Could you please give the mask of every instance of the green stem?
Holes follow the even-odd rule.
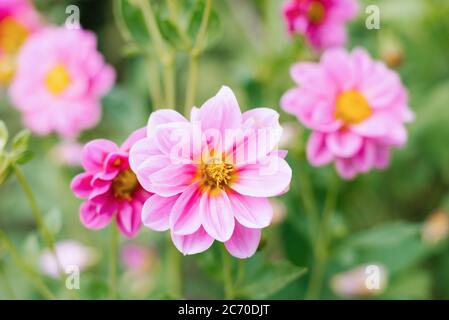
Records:
[[[302,200],[303,206],[304,204],[305,213],[308,217],[310,221],[311,230],[316,230],[318,224],[319,218],[319,214],[316,203],[314,193],[312,188],[309,174],[303,168],[299,168],[298,173],[299,178],[300,190],[299,194]]]
[[[187,80],[186,87],[186,97],[184,115],[188,117],[191,109],[194,105],[195,103],[195,99],[197,80],[199,57],[200,56],[193,55],[191,54],[189,58],[189,67]]]
[[[168,57],[164,63],[164,79],[165,87],[166,103],[166,107],[171,109],[175,109],[176,103],[176,99],[175,95],[176,89],[175,72],[174,63],[174,55],[172,54],[168,54]]]
[[[174,245],[172,244],[169,238],[168,245],[169,247],[167,263],[168,263],[167,269],[168,271],[168,277],[169,293],[177,299],[182,299],[182,264],[181,255]]]
[[[10,254],[18,268],[20,268],[24,273],[28,275],[30,279],[34,284],[36,288],[41,294],[45,298],[50,300],[57,299],[47,286],[41,279],[40,275],[20,257],[18,251],[13,244],[2,230],[0,230],[0,242],[2,242],[7,250],[8,250]]]
[[[163,99],[161,93],[161,86],[160,82],[159,71],[157,63],[154,63],[151,57],[147,56],[145,60],[146,67],[147,71],[147,77],[149,94],[152,98],[153,110],[160,108],[164,105]]]
[[[9,280],[8,276],[2,266],[0,266],[0,275],[2,276],[5,289],[7,294],[10,298],[12,300],[16,300],[17,298]]]
[[[117,299],[117,278],[118,250],[118,246],[119,238],[118,229],[115,223],[111,223],[111,228],[110,249],[109,256],[109,281],[110,299],[114,300]]]
[[[178,8],[177,1],[175,0],[167,0],[167,5],[169,10],[170,18],[174,21],[176,21],[178,17]]]
[[[229,254],[223,246],[222,252],[223,268],[223,278],[224,296],[226,300],[232,300],[234,297],[234,289],[232,277],[232,266],[230,256]]]
[[[335,211],[338,192],[338,177],[334,174],[330,182],[329,189],[326,198],[321,222],[317,231],[317,236],[314,248],[314,266],[311,272],[311,276],[308,290],[306,296],[307,299],[319,299],[321,291],[323,279],[325,272],[325,268],[327,257],[327,251],[329,232],[333,215]]]
[[[196,88],[198,69],[199,60],[203,50],[204,44],[206,37],[209,20],[212,7],[212,0],[206,0],[205,9],[202,18],[199,30],[197,35],[193,46],[189,54],[189,69],[187,78],[186,93],[185,110],[184,114],[188,116],[195,102]]]

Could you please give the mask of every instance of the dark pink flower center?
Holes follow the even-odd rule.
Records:
[[[115,198],[119,200],[128,200],[128,201],[132,200],[133,193],[134,193],[138,185],[138,181],[136,175],[129,168],[120,172],[114,179],[112,183],[112,192]]]

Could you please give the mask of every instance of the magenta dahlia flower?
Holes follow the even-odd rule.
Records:
[[[103,139],[93,140],[84,146],[82,158],[82,164],[86,172],[79,174],[72,180],[71,188],[76,196],[87,200],[80,206],[80,221],[89,229],[101,229],[110,223],[114,218],[122,234],[128,237],[132,237],[136,235],[141,225],[141,212],[143,204],[151,195],[141,187],[135,175],[130,168],[128,159],[131,146],[137,141],[145,136],[145,129],[140,129],[135,132],[119,147],[111,141]]]
[[[38,15],[29,0],[2,0],[0,3],[0,86],[9,84],[13,77],[15,72],[17,55],[20,49],[30,35],[35,32],[42,26]]]
[[[404,124],[413,120],[414,116],[407,103],[407,93],[397,73],[387,68],[383,62],[374,61],[364,49],[358,48],[349,53],[342,49],[332,49],[325,52],[322,57],[320,63],[298,63],[291,68],[291,75],[298,86],[285,93],[281,100],[281,105],[284,110],[297,116],[300,122],[313,131],[308,141],[307,154],[309,161],[317,167],[335,161],[338,173],[345,179],[351,179],[358,173],[364,173],[374,168],[381,169],[388,166],[391,148],[404,146],[407,139],[407,132]]]
[[[200,108],[193,108],[189,121],[177,112],[169,110],[156,111],[149,118],[147,137],[137,142],[132,148],[130,154],[130,164],[142,186],[148,191],[154,193],[145,203],[142,212],[142,221],[145,226],[158,231],[170,230],[174,244],[183,254],[193,254],[201,252],[209,248],[215,240],[222,242],[233,256],[246,259],[254,254],[259,244],[262,229],[271,223],[273,212],[267,198],[279,195],[287,190],[292,176],[291,168],[283,158],[285,152],[276,150],[282,131],[278,121],[279,115],[274,110],[266,108],[253,109],[242,114],[235,96],[229,87],[223,87],[216,96],[210,99]]]
[[[23,47],[19,55],[18,68],[10,89],[11,98],[16,108],[22,112],[24,122],[27,127],[35,133],[43,135],[55,132],[64,137],[71,137],[75,136],[85,129],[95,126],[99,120],[101,113],[101,97],[107,93],[114,83],[115,75],[113,68],[105,63],[103,57],[97,50],[96,37],[93,33],[83,30],[70,30],[63,27],[59,28],[49,28],[32,35]]]
[[[297,33],[303,35],[306,39],[315,49],[320,50],[332,47],[338,47],[343,45],[346,40],[346,23],[357,15],[358,7],[357,0],[290,0],[285,3],[283,10],[284,17],[289,33],[293,34]]]

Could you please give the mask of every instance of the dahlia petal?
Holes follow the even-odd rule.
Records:
[[[134,173],[135,173],[140,184],[144,189],[150,192],[154,192],[152,183],[150,179],[150,176],[158,171],[163,169],[170,165],[171,163],[170,159],[164,155],[154,155],[149,157],[142,163],[136,167],[132,167]]]
[[[187,155],[185,154],[179,154],[179,146],[183,147],[187,147],[191,141],[192,131],[192,125],[188,122],[172,122],[170,123],[162,124],[157,127],[154,134],[155,143],[161,152],[169,156],[173,159],[173,162],[178,162],[184,159],[179,157],[184,156],[188,160],[190,155],[190,151]]]
[[[92,189],[91,183],[93,175],[90,173],[82,173],[76,176],[75,176],[71,183],[71,189],[77,197],[81,198],[85,198],[89,196],[92,191],[93,187]]]
[[[191,234],[197,231],[201,225],[202,221],[200,211],[200,202],[201,194],[199,189],[198,184],[192,184],[180,195],[173,207],[169,218],[170,228],[174,234],[179,235],[186,235]]]
[[[135,172],[137,171],[139,166],[146,160],[150,157],[156,155],[160,155],[160,152],[153,138],[143,138],[135,143],[131,148],[129,152],[129,162],[131,169]]]
[[[325,140],[326,142],[326,135],[322,133],[316,132],[312,132],[307,143],[307,147],[306,154],[307,152],[307,157],[310,163],[315,166],[322,166],[327,164],[334,160],[334,157],[326,145]]]
[[[97,210],[97,206],[93,204],[89,201],[88,201],[81,204],[80,211],[80,220],[84,226],[90,229],[101,229],[108,225],[112,219],[113,215],[111,214],[99,214]]]
[[[141,216],[142,218],[142,223],[147,227],[156,231],[164,231],[168,230],[170,226],[169,221],[170,214],[175,203],[179,196],[166,197],[162,197],[158,195],[154,194],[144,203]]]
[[[362,146],[363,140],[360,136],[353,133],[349,131],[337,131],[339,132],[331,133],[326,135],[326,146],[335,156],[340,157],[347,158],[355,155],[359,151]]]
[[[390,148],[389,148],[385,146],[376,146],[374,165],[377,169],[384,169],[388,166],[390,159],[391,151],[390,153]]]
[[[235,217],[238,222],[244,226],[250,228],[262,228],[266,227],[271,223],[273,216],[273,210],[267,198],[260,198],[240,195],[240,194],[233,192],[228,194],[229,199],[231,203],[232,209]]]
[[[139,230],[141,223],[141,215],[142,203],[135,201],[131,202],[125,202],[121,203],[120,208],[118,211],[116,219],[118,227],[122,234],[130,238],[135,236]]]
[[[219,130],[223,138],[226,129],[236,129],[240,127],[242,123],[242,116],[239,105],[235,96],[231,89],[227,86],[223,86],[216,95],[204,103],[200,109],[200,116],[201,126],[202,130],[213,129]]]
[[[171,234],[172,240],[174,244],[179,251],[185,255],[196,254],[202,252],[206,250],[213,244],[214,240],[212,237],[207,234],[203,227],[200,227],[197,231],[191,234],[185,235],[177,235],[172,232]]]
[[[357,173],[356,167],[352,159],[344,159],[340,158],[336,160],[336,169],[338,173],[343,179],[348,180],[349,180],[355,177]]]
[[[325,52],[324,53],[321,59],[321,63],[324,68],[329,76],[333,79],[339,91],[345,91],[350,89],[354,87],[356,83],[356,78],[355,69],[347,52],[341,48],[336,49],[330,49]],[[331,32],[335,35],[335,29]]]
[[[162,196],[169,197],[180,193],[187,189],[193,180],[197,170],[196,166],[192,165],[169,165],[154,173],[149,177],[152,192],[156,193]]]
[[[233,211],[230,201],[225,191],[221,190],[219,194],[214,194],[212,195],[207,192],[202,194],[200,202],[200,209],[202,220],[202,225],[208,234],[215,239],[222,242],[228,241],[234,231],[235,221]]]
[[[231,255],[238,258],[243,259],[251,257],[257,250],[261,237],[261,229],[255,229],[247,228],[241,225],[237,222],[234,229],[234,232],[231,238],[227,241],[225,243],[226,248]]]
[[[82,165],[86,171],[98,171],[102,169],[104,158],[110,153],[118,150],[118,146],[114,143],[108,140],[104,139],[96,139],[86,144],[83,149]]]
[[[278,195],[284,192],[290,184],[292,173],[291,169],[285,160],[281,158],[273,156],[269,156],[262,162],[264,163],[246,165],[238,168],[238,179],[229,187],[241,194],[256,197],[269,197]]]
[[[164,109],[162,110],[158,110],[152,113],[151,114],[148,121],[147,130],[147,137],[153,137],[159,125],[164,124],[175,122],[187,122],[186,118],[176,111],[168,109]]]
[[[121,146],[120,149],[125,151],[128,152],[132,147],[132,146],[140,140],[145,138],[146,136],[146,128],[144,127],[133,132],[124,142]]]

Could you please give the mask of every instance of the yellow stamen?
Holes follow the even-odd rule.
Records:
[[[322,22],[325,16],[325,8],[323,4],[319,1],[313,1],[309,6],[308,8],[307,15],[311,23],[318,24]]]
[[[128,200],[128,201],[132,200],[132,196],[138,185],[138,181],[136,176],[129,168],[120,172],[112,182],[112,192],[115,198],[119,200]]]
[[[342,120],[346,124],[357,124],[365,120],[371,116],[372,112],[371,108],[368,102],[364,96],[360,92],[353,90],[344,92],[337,97],[336,105],[335,118]]]
[[[29,33],[26,27],[12,18],[11,17],[7,17],[0,21],[0,48],[5,52],[11,54],[17,52],[23,44],[27,38]]]
[[[53,95],[58,95],[65,91],[69,85],[71,81],[70,76],[65,66],[61,64],[58,64],[49,71],[46,76],[45,80],[47,88]]]
[[[209,157],[206,157],[198,167],[198,172],[197,176],[200,182],[200,187],[203,192],[208,191],[212,194],[216,193],[230,185],[235,179],[236,173],[234,165],[225,161],[224,156],[218,156],[213,154]]]

